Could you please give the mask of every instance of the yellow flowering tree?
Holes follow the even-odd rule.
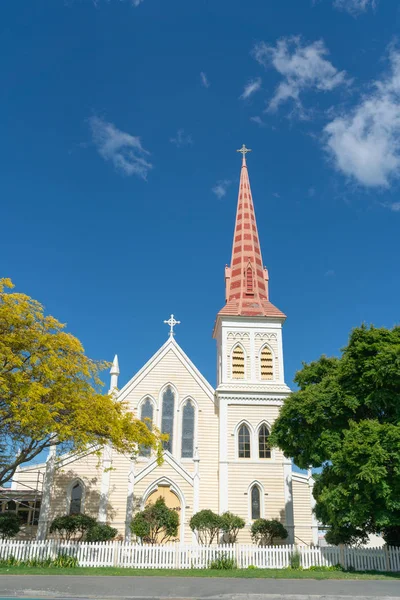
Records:
[[[151,430],[128,410],[125,404],[115,400],[111,395],[102,393],[102,383],[98,374],[110,365],[103,361],[96,361],[87,357],[79,340],[65,330],[65,326],[51,316],[46,316],[42,304],[24,294],[11,292],[13,285],[10,279],[0,279],[0,487],[12,478],[18,465],[28,462],[44,450],[55,444],[66,450],[80,451],[91,447],[97,452],[106,444],[111,443],[116,450],[133,455],[140,444],[155,449],[161,461],[161,437],[157,430]]]

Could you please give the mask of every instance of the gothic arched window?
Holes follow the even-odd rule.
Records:
[[[181,454],[182,458],[193,458],[194,440],[195,416],[195,408],[191,400],[188,400],[185,404],[183,408],[182,415],[182,447]]]
[[[259,486],[255,484],[251,489],[251,493],[250,497],[251,501],[251,519],[254,520],[261,518],[261,495]]]
[[[250,431],[246,424],[242,424],[239,429],[238,434],[238,458],[251,458],[251,452]]]
[[[271,449],[269,443],[269,431],[266,425],[264,423],[260,428],[258,434],[259,454],[259,458],[271,458]]]
[[[262,350],[260,358],[261,368],[261,380],[273,380],[273,356],[272,351],[266,345]]]
[[[147,397],[141,407],[141,421],[145,423],[150,431],[152,429],[153,417],[153,405],[150,399]],[[145,457],[149,457],[151,453],[151,448],[147,446],[141,445],[139,451],[141,456]]]
[[[82,507],[83,491],[83,486],[81,482],[77,481],[73,485],[71,490],[69,514],[72,515],[81,513]]]
[[[165,390],[163,394],[162,403],[162,417],[161,432],[169,435],[169,439],[163,443],[164,449],[172,452],[173,444],[174,413],[175,411],[175,397],[172,389],[169,385]]]
[[[232,379],[244,379],[245,375],[245,357],[243,349],[240,345],[236,345],[232,352]]]

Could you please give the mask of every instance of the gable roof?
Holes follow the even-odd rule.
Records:
[[[170,336],[168,340],[164,344],[127,383],[117,394],[117,399],[123,401],[131,391],[142,379],[148,375],[151,371],[164,357],[169,351],[173,352],[211,400],[214,402],[214,389],[197,368],[185,353],[176,341],[174,337]]]

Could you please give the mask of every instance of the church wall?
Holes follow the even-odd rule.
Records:
[[[99,517],[98,516],[102,472],[101,461],[98,456],[92,454],[81,458],[57,469],[55,472],[51,493],[51,499],[49,517],[50,522],[57,516],[67,514],[68,500],[71,484],[77,479],[81,479],[85,488],[84,509],[84,513],[95,518]]]
[[[244,405],[228,405],[228,502],[229,510],[245,518],[246,522],[246,527],[241,533],[238,541],[244,543],[251,543],[250,529],[251,523],[250,500],[249,489],[252,483],[259,482],[263,489],[264,494],[262,498],[262,517],[269,519],[277,519],[285,523],[284,473],[283,472],[283,454],[277,449],[273,449],[271,459],[258,459],[258,448],[257,427],[264,421],[271,426],[279,412],[279,406],[242,404]],[[237,459],[237,437],[236,432],[238,424],[245,420],[251,430],[251,459]]]
[[[113,524],[111,525],[118,529],[119,534],[125,536],[126,511],[128,490],[128,478],[130,467],[130,458],[119,453],[113,450],[111,458],[111,463],[112,469],[110,473],[109,490],[107,508],[107,521]]]
[[[177,395],[175,402],[175,414],[173,456],[177,461],[188,473],[193,474],[194,470],[194,463],[192,459],[181,459],[180,454],[181,421],[182,411],[180,406],[182,401],[189,397],[193,399],[197,407],[196,413],[195,442],[197,446],[200,460],[199,465],[200,480],[199,509],[208,508],[218,512],[218,417],[214,403],[176,353],[170,350],[130,391],[125,399],[136,415],[140,417],[140,403],[144,397],[149,396],[153,399],[156,406],[155,413],[155,425],[161,427],[161,394],[167,383],[171,383]],[[125,474],[110,496],[111,502],[118,514],[125,518],[128,469],[122,466],[117,468],[118,472],[122,469]],[[135,473],[138,474],[149,465],[149,460],[139,456],[135,463]],[[153,471],[153,478],[158,478],[163,466]],[[115,480],[116,475],[112,474],[111,482]],[[173,482],[179,476],[175,475]],[[137,487],[135,483],[135,497]]]
[[[294,474],[292,483],[293,489],[293,505],[295,529],[295,541],[299,544],[304,543],[309,544],[313,544],[312,529],[312,513],[310,497],[310,489],[307,480],[301,481],[296,479],[296,475]]]

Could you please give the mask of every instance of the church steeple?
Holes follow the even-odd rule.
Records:
[[[268,271],[263,265],[252,196],[246,160],[246,154],[251,151],[243,145],[239,151],[243,155],[238,198],[236,219],[232,249],[231,265],[225,269],[226,296],[226,304],[218,315],[258,316],[285,318],[284,314],[269,301],[268,282]]]

